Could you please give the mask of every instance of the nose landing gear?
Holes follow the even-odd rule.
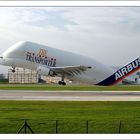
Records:
[[[12,67],[12,71],[14,74],[15,70],[15,67]]]

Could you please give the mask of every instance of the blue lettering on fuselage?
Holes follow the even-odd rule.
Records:
[[[140,68],[140,57],[136,59],[130,63],[126,65],[120,69],[118,70],[113,74],[109,77],[105,79],[96,85],[112,85],[118,82],[124,78],[131,73],[134,72]]]

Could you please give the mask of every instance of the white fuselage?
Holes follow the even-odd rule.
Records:
[[[100,82],[105,79],[111,75],[115,72],[113,69],[109,68],[102,64],[98,62],[91,58],[77,54],[61,50],[38,44],[30,42],[19,42],[11,47],[6,51],[2,54],[1,62],[0,62],[3,66],[4,65],[15,67],[20,67],[35,70],[39,69],[37,68],[42,66],[48,68],[49,68],[49,65],[57,67],[68,66],[83,65],[90,66],[93,68],[89,69],[83,73],[76,75],[72,77],[67,76],[67,78],[71,79],[72,80],[83,82],[83,83],[96,84]],[[47,50],[47,54],[48,60],[50,64],[48,65],[44,65],[43,63],[39,63],[37,59],[39,57],[38,54],[41,49],[44,50]],[[30,61],[28,60],[32,58],[28,58],[28,53],[32,53],[34,57],[32,61],[31,59]],[[44,53],[43,51],[41,52]]]

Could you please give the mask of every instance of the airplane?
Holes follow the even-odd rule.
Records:
[[[123,67],[117,70],[115,70],[100,63],[92,58],[82,55],[66,51],[43,45],[42,45],[28,41],[22,41],[15,44],[9,48],[1,55],[0,59],[0,63],[1,65],[10,66],[12,67],[12,72],[15,72],[15,68],[18,67],[25,68],[37,71],[39,75],[60,76],[62,80],[57,83],[60,85],[66,85],[65,78],[66,78],[72,81],[77,81],[83,83],[91,84],[96,85],[108,86],[117,84],[123,81],[126,77],[135,72],[140,68],[140,57],[127,64]]]

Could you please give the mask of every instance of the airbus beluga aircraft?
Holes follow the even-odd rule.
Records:
[[[107,86],[116,84],[120,82],[129,75],[136,71],[140,68],[140,57],[129,63],[120,69],[116,71],[100,63],[89,57],[84,56],[70,52],[65,51],[54,48],[27,41],[23,42],[20,42],[12,46],[5,51],[0,58],[0,64],[3,65],[10,66],[12,67],[12,71],[15,72],[15,68],[20,67],[35,70],[40,74],[43,75],[56,76],[61,76],[61,80],[57,83],[61,85],[66,85],[64,79],[67,78],[73,81],[78,81],[84,83]]]

